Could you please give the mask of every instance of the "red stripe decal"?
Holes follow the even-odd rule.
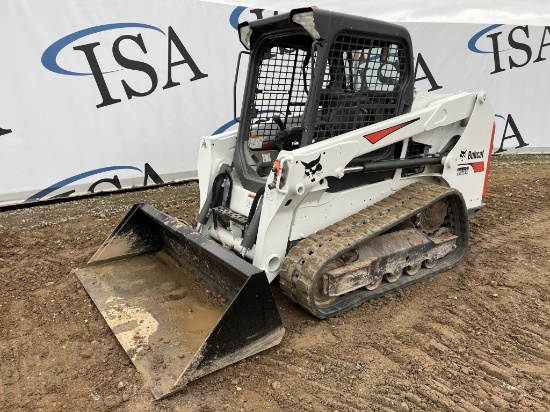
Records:
[[[479,161],[481,162],[475,162],[471,163],[471,165],[474,171],[474,173],[483,172],[485,169],[485,162],[483,161]]]
[[[474,172],[474,173],[483,172],[485,171],[485,162],[483,161],[478,161],[480,162],[465,163],[457,165],[460,166],[465,166],[463,167],[471,166]]]
[[[487,171],[485,176],[484,187],[483,185],[482,199],[484,199],[486,195],[488,181],[489,175],[489,171],[491,163],[494,138],[496,126],[496,122],[494,122],[493,125],[491,139],[490,146],[488,154],[487,167]]]
[[[398,125],[387,128],[364,136],[370,143],[374,144],[386,137],[392,133],[420,119],[418,118]]]

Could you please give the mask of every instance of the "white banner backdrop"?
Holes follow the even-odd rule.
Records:
[[[60,0],[4,0],[0,12],[0,179],[0,205],[5,205],[196,178],[196,161],[200,137],[234,127],[232,93],[238,51],[242,50],[235,28],[238,22],[274,15],[273,11],[186,0],[83,0],[68,2]],[[417,71],[417,87],[442,93],[483,89],[488,91],[497,113],[495,151],[526,150],[543,151],[550,146],[549,131],[545,118],[550,108],[550,27],[418,23],[406,24],[413,37]]]
[[[195,1],[167,0],[162,1],[140,0],[83,0],[68,2],[57,0],[4,0],[0,9],[0,52],[2,56],[0,83],[0,182],[0,204],[12,204],[75,194],[180,180],[196,176],[196,162],[200,137],[209,134],[231,119],[233,110],[232,93],[237,54],[242,48],[228,19],[234,7]]]
[[[550,26],[526,26],[426,23],[408,23],[404,24],[410,31],[417,60],[416,64],[417,70],[415,87],[425,90],[432,90],[438,93],[449,93],[459,90],[467,91],[486,90],[496,112],[496,129],[494,147],[494,152],[511,152],[516,151],[539,152],[548,152],[550,145],[550,128],[547,118],[550,113]]]

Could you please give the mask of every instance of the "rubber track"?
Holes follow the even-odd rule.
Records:
[[[375,204],[302,240],[290,250],[285,259],[280,276],[280,287],[287,296],[318,318],[324,318],[336,316],[359,305],[368,300],[382,296],[393,291],[416,283],[421,280],[451,268],[462,260],[466,252],[469,234],[467,211],[462,195],[452,188],[418,181],[404,188]],[[451,217],[455,231],[459,236],[457,243],[457,249],[438,261],[435,267],[431,269],[422,268],[416,276],[403,276],[395,283],[384,282],[375,290],[358,289],[340,297],[330,306],[317,306],[314,299],[314,287],[324,268],[331,260],[401,223],[417,214],[423,209],[445,197],[449,201],[452,212]]]

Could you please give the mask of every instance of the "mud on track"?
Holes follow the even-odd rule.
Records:
[[[198,185],[193,183],[0,212],[0,404],[5,411],[264,411],[362,411],[367,410],[550,411],[550,205],[550,158],[541,156],[495,157],[487,198],[487,208],[471,221],[472,241],[466,259],[459,267],[410,288],[371,302],[334,320],[318,321],[285,299],[276,285],[272,286],[287,332],[281,345],[188,385],[187,390],[157,403],[71,270],[84,265],[134,202],[145,201],[166,212],[191,222],[198,208]]]

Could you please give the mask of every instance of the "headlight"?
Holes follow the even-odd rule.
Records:
[[[248,24],[248,22],[246,22],[239,26],[239,34],[240,40],[244,47],[248,50],[250,50],[250,39],[252,34],[252,30]]]
[[[292,21],[297,24],[301,25],[315,40],[319,40],[320,36],[319,32],[315,28],[314,16],[312,10],[307,12],[300,13],[292,15]]]

